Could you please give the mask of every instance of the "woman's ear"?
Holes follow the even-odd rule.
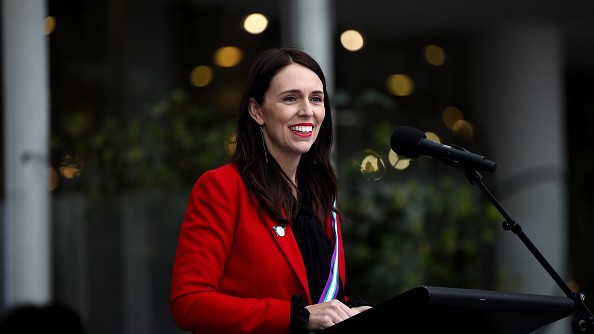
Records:
[[[262,115],[262,109],[261,107],[255,99],[251,98],[250,98],[248,102],[248,111],[250,115],[260,126],[264,125],[264,121]]]

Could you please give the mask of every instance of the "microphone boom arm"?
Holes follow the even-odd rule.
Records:
[[[454,163],[460,168],[464,169],[466,175],[472,185],[477,185],[504,218],[505,220],[502,224],[503,229],[512,232],[517,235],[566,295],[573,300],[576,308],[572,322],[572,328],[574,333],[594,333],[594,316],[585,303],[585,295],[581,292],[574,292],[569,287],[522,230],[521,226],[513,219],[509,215],[483,183],[481,174],[475,170],[462,165]]]

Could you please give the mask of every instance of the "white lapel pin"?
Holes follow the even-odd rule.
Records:
[[[278,225],[272,228],[275,232],[276,235],[280,237],[284,237],[285,235],[285,227]]]

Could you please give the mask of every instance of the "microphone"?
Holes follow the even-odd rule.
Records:
[[[423,131],[407,126],[400,126],[393,132],[390,143],[393,151],[398,154],[408,158],[416,158],[423,155],[444,160],[447,162],[453,162],[464,167],[470,167],[478,171],[481,170],[492,172],[496,170],[496,163],[480,155],[472,153],[461,147],[453,146],[437,143],[427,139]]]

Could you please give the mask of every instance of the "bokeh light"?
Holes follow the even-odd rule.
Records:
[[[268,19],[262,14],[258,13],[254,13],[247,16],[244,21],[243,26],[246,31],[251,34],[259,34],[266,30],[268,23]]]
[[[361,162],[360,169],[362,176],[365,180],[372,181],[376,181],[381,179],[385,175],[386,171],[385,165],[380,155],[370,150],[366,150],[364,154],[363,158]]]
[[[63,166],[58,170],[60,170],[60,174],[65,178],[70,179],[74,178],[79,177],[81,173],[80,169],[76,168],[72,166]]]
[[[47,16],[45,19],[45,24],[46,28],[45,35],[49,35],[55,31],[57,23],[55,17],[51,16]]]
[[[427,131],[425,134],[427,139],[437,143],[441,143],[441,141],[438,135],[433,132]]]
[[[407,96],[411,95],[414,90],[414,85],[413,81],[409,76],[402,74],[393,74],[388,77],[387,82],[387,90],[392,94],[396,96]]]
[[[60,163],[59,173],[62,177],[67,179],[71,179],[79,177],[84,169],[84,164],[80,158],[69,155],[65,155]]]
[[[468,121],[462,120],[458,120],[454,125],[453,130],[454,134],[459,140],[463,142],[468,143],[472,142],[474,134],[474,130],[472,124],[471,125]]]
[[[222,47],[216,50],[214,56],[214,62],[217,66],[224,67],[232,67],[236,66],[241,62],[243,58],[243,54],[242,50],[236,47],[230,46],[225,46],[227,47]]]
[[[214,76],[213,71],[210,66],[196,66],[191,72],[190,77],[190,81],[193,86],[198,87],[204,87],[209,85],[212,81]]]
[[[225,143],[225,149],[228,156],[232,156],[235,152],[236,148],[236,134],[232,134],[232,135],[228,137]]]
[[[456,107],[452,106],[447,106],[444,110],[442,114],[442,119],[446,127],[450,129],[453,129],[455,123],[463,119],[463,115],[461,111]]]
[[[51,167],[49,167],[48,170],[49,182],[48,186],[48,190],[52,191],[56,189],[59,183],[59,178],[60,180],[58,173],[55,168]]]
[[[434,45],[429,45],[425,47],[424,52],[424,56],[426,61],[430,64],[436,66],[441,66],[445,63],[446,57],[445,52],[440,46]]]
[[[351,51],[358,51],[363,47],[364,43],[364,39],[361,33],[355,30],[345,30],[340,36],[340,41],[342,45],[346,50]]]
[[[392,150],[390,149],[389,153],[388,154],[388,159],[392,167],[398,170],[402,170],[407,169],[410,164],[410,160],[412,159],[406,158],[402,158],[396,153]]]

